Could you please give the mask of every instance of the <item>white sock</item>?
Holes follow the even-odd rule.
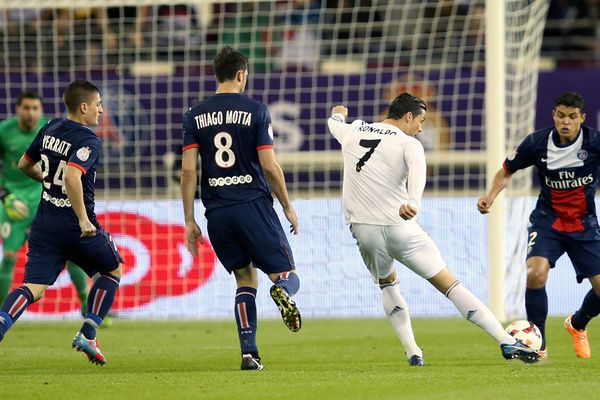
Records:
[[[407,304],[400,292],[399,286],[396,282],[392,284],[380,286],[382,290],[382,301],[384,310],[402,344],[405,349],[407,360],[414,355],[423,356],[422,351],[416,343],[413,332]]]
[[[501,324],[485,304],[484,304],[459,282],[457,281],[449,288],[445,295],[455,306],[464,318],[480,327],[491,336],[497,340],[501,344],[507,343],[511,344],[515,343],[515,339],[505,331]]]

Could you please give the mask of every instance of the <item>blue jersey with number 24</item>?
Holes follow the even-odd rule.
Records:
[[[101,141],[92,130],[86,126],[71,120],[62,118],[58,118],[50,121],[42,128],[24,155],[29,160],[33,162],[41,161],[43,181],[43,190],[39,208],[31,229],[70,231],[75,234],[80,235],[78,219],[67,196],[64,184],[64,175],[67,165],[75,167],[82,171],[83,198],[88,217],[92,223],[98,227],[94,210],[94,186],[96,174],[96,165],[98,161],[101,148]]]

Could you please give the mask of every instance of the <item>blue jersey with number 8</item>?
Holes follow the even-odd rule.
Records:
[[[230,93],[219,93],[193,107],[185,114],[183,125],[184,131],[183,150],[197,147],[201,158],[201,197],[206,210],[250,201],[265,196],[270,196],[271,190],[266,180],[259,161],[258,150],[273,148],[273,137],[270,116],[267,107],[240,94]]]

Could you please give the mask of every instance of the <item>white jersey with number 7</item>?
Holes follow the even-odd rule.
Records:
[[[334,114],[328,120],[328,125],[332,134],[342,146],[344,165],[343,188],[344,211],[346,223],[357,223],[379,225],[399,225],[408,223],[399,216],[399,208],[403,203],[419,209],[426,180],[426,164],[423,146],[417,139],[406,134],[394,126],[382,123],[369,124],[361,120],[356,120],[349,125],[342,114]]]

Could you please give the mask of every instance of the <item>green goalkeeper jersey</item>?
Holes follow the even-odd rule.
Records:
[[[41,119],[33,132],[25,132],[21,130],[18,124],[18,118],[14,117],[6,120],[0,123],[0,157],[3,162],[2,171],[0,177],[0,185],[6,188],[17,196],[29,199],[39,199],[42,188],[41,183],[30,178],[21,171],[18,167],[19,160],[28,148],[35,137],[40,128],[46,124],[47,119],[43,118]]]

